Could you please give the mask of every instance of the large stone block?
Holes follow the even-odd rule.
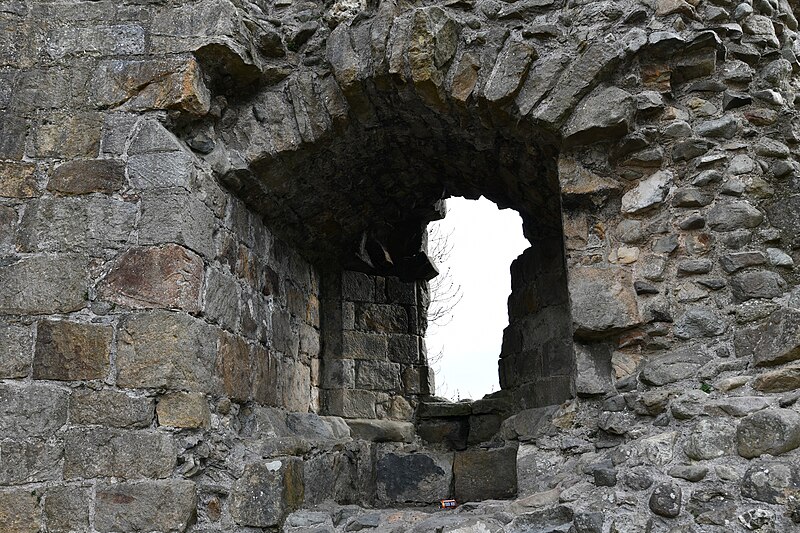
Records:
[[[297,457],[285,457],[268,462],[252,463],[247,465],[242,476],[234,484],[231,493],[229,508],[233,521],[242,526],[263,527],[275,527],[280,525],[288,514],[302,506],[304,495],[303,462]]]
[[[31,315],[61,313],[67,313],[79,310],[85,306],[88,287],[88,260],[86,256],[70,255],[28,257],[0,266],[0,313],[9,314],[26,314]]]
[[[358,483],[357,468],[359,456],[347,450],[342,452],[337,451],[320,454],[303,461],[304,470],[305,492],[304,506],[319,504],[327,500],[331,500],[341,503],[348,503],[361,501],[359,495],[363,495],[366,487]]]
[[[200,312],[200,300],[204,274],[204,265],[202,259],[195,253],[181,246],[173,244],[167,244],[162,246],[130,249],[119,257],[110,271],[101,284],[100,291],[101,296],[115,303],[134,308],[173,308],[191,312]]]
[[[106,61],[100,64],[93,78],[92,90],[95,101],[99,107],[120,107],[132,110],[175,109],[198,115],[206,114],[210,106],[210,93],[203,82],[199,67],[192,56],[185,58],[143,61],[121,60]]]
[[[770,366],[800,359],[800,311],[787,308],[780,308],[772,313],[763,323],[741,328],[736,331],[734,344],[737,357],[753,357],[755,366]]]
[[[154,417],[155,401],[151,398],[131,395],[111,390],[104,390],[78,389],[72,392],[69,402],[69,419],[72,424],[87,425],[99,425],[120,428],[142,428],[149,427]]]
[[[353,389],[336,389],[334,390],[326,390],[324,397],[327,412],[332,415],[348,418],[377,418],[376,407],[378,396],[376,392]]]
[[[123,161],[112,159],[91,159],[89,160],[77,160],[66,162],[56,167],[53,171],[47,186],[48,190],[67,195],[80,195],[92,193],[98,193],[111,194],[121,189],[125,181],[125,166]]]
[[[0,197],[23,198],[32,198],[40,195],[41,191],[36,174],[36,165],[32,163],[14,162],[0,162]]]
[[[573,322],[576,334],[583,336],[594,336],[608,334],[635,326],[641,322],[634,289],[630,273],[621,269],[611,269],[595,267],[573,268],[570,273],[569,286]]]
[[[212,268],[208,272],[207,276],[204,307],[205,315],[211,320],[228,330],[235,330],[239,321],[239,309],[241,305],[241,289],[234,277]]]
[[[171,437],[167,434],[153,431],[99,428],[71,429],[65,434],[64,475],[65,479],[104,477],[114,477],[126,479],[153,478],[165,478],[172,474],[177,459],[177,448]]]
[[[566,141],[572,144],[589,144],[601,139],[605,140],[621,137],[630,131],[636,106],[632,95],[626,91],[615,87],[607,87],[596,90],[582,101],[576,108],[564,131]]]
[[[207,258],[213,258],[216,254],[213,235],[218,223],[209,209],[197,196],[183,189],[157,189],[142,195],[142,211],[139,226],[139,243],[145,245],[154,245],[168,243],[176,243],[181,244]]]
[[[55,439],[17,439],[0,441],[0,485],[13,485],[58,480],[61,476],[61,462],[63,455],[63,445]]]
[[[109,533],[121,531],[129,531],[167,533],[184,533],[195,520],[197,504],[196,484],[186,480],[166,480],[130,483],[98,483],[96,491],[94,525],[100,533]]]
[[[39,120],[33,133],[33,156],[46,158],[93,158],[98,156],[100,143],[102,120],[101,114],[90,112],[79,112],[70,114],[63,113],[50,115]]]
[[[670,353],[656,358],[648,362],[642,370],[639,377],[642,382],[649,385],[660,386],[695,377],[698,371],[711,358],[706,354],[692,347],[677,349]]]
[[[750,459],[766,454],[775,456],[783,454],[800,447],[800,414],[790,409],[766,409],[749,415],[742,419],[737,428],[736,434],[737,440],[737,450],[740,456]]]
[[[41,525],[41,514],[37,495],[30,490],[2,490],[0,494],[0,531],[7,533],[39,533]]]
[[[117,366],[117,385],[128,388],[163,388],[173,390],[186,390],[208,393],[220,391],[219,376],[215,373],[217,353],[217,334],[212,327],[197,319],[185,314],[160,311],[139,313],[126,317],[120,324],[118,335]]]
[[[407,333],[409,328],[408,315],[404,307],[396,305],[384,304],[360,304],[355,306],[355,325],[357,329],[370,332],[401,333]]]
[[[139,154],[133,155],[128,159],[128,173],[131,186],[142,190],[159,188],[176,187],[183,187],[188,189],[192,188],[195,171],[191,154],[181,151]]]
[[[374,390],[395,391],[400,389],[400,364],[382,361],[367,361],[356,361],[355,370],[356,370],[355,381],[355,387],[361,389]]]
[[[110,353],[113,332],[111,326],[105,326],[64,321],[48,321],[41,321],[37,330],[36,345],[33,364],[33,378],[65,381],[102,379],[107,376],[110,366]]]
[[[78,531],[87,531],[89,527],[89,512],[92,496],[89,488],[66,486],[59,486],[48,489],[45,496],[44,511],[47,522],[47,531],[53,533],[70,533]]]
[[[455,480],[455,498],[462,502],[492,499],[508,499],[514,497],[517,492],[517,447],[508,446],[503,448],[469,450],[456,453],[453,468],[453,473]]]
[[[62,390],[39,384],[25,384],[21,386],[16,386],[0,384],[0,434],[6,438],[15,438],[22,439],[30,437],[40,437],[49,438],[67,422],[67,393]]]
[[[379,501],[384,504],[419,503],[430,504],[450,496],[453,476],[453,454],[419,453],[408,453],[401,451],[387,450],[379,454],[376,465],[377,496]]]
[[[29,326],[0,322],[0,379],[7,378],[19,378],[26,377],[29,373],[33,355],[34,338],[33,328]]]
[[[347,359],[361,359],[386,360],[388,349],[388,337],[379,334],[351,331],[344,331],[342,339],[342,350],[341,357]]]

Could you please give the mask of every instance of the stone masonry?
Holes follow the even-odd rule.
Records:
[[[800,529],[800,292],[795,262],[800,260],[800,59],[796,2],[784,0],[300,0],[0,0],[0,83],[0,533],[222,533],[359,531],[497,533],[786,532]],[[502,391],[474,402],[449,403],[437,398],[424,342],[433,265],[426,254],[427,224],[446,215],[444,199],[482,196],[520,213],[530,248],[513,262],[508,328],[496,353]],[[452,496],[459,510],[436,512],[431,504]]]

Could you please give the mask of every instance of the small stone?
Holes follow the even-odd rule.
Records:
[[[751,531],[760,529],[773,523],[775,519],[775,515],[774,511],[767,509],[752,509],[740,514],[737,518],[738,520],[746,529]]]
[[[735,136],[739,128],[738,120],[733,115],[728,115],[723,118],[702,122],[695,127],[695,132],[700,135],[705,137],[720,138],[724,138],[729,139]]]
[[[684,452],[690,459],[698,461],[718,458],[733,453],[734,448],[736,428],[725,420],[701,419],[689,434],[684,446]]]
[[[662,203],[665,199],[673,182],[673,174],[669,171],[659,171],[641,182],[634,188],[627,192],[622,199],[622,213],[635,214]]]
[[[678,465],[671,468],[668,472],[670,476],[692,482],[698,482],[705,478],[708,472],[708,468],[701,465]]]
[[[164,395],[159,400],[156,409],[159,425],[178,428],[208,428],[210,424],[210,410],[205,395],[194,393],[177,392]]]
[[[672,205],[676,207],[682,207],[686,208],[691,207],[702,207],[711,203],[713,199],[711,196],[693,188],[686,188],[682,189],[678,189],[673,196],[672,201]]]
[[[741,269],[764,264],[766,260],[762,252],[751,251],[749,252],[739,252],[723,255],[720,259],[720,264],[727,273],[733,273]]]
[[[697,275],[709,273],[713,266],[711,260],[705,259],[692,259],[682,261],[678,264],[677,273],[681,276]]]
[[[754,171],[756,167],[756,164],[754,160],[748,156],[740,154],[734,157],[729,163],[728,170],[732,175],[741,175],[750,173]]]
[[[716,183],[722,181],[723,175],[720,171],[716,170],[705,170],[695,175],[691,180],[691,184],[694,186],[704,186],[712,183]]]
[[[668,518],[675,518],[680,514],[682,503],[682,492],[680,486],[674,483],[658,483],[654,489],[649,500],[649,506],[652,512],[660,516]]]
[[[689,231],[696,230],[704,228],[706,222],[704,217],[698,214],[694,214],[685,218],[679,222],[679,228],[685,231]]]
[[[736,396],[738,397],[722,398],[713,402],[712,407],[721,409],[725,413],[731,416],[738,417],[743,417],[753,413],[770,407],[770,403],[764,397],[750,396]]]
[[[747,458],[759,457],[764,454],[770,454],[776,456],[790,451],[800,446],[800,414],[792,410],[786,409],[769,409],[757,412],[742,419],[737,429],[737,450],[740,456]]]
[[[794,268],[794,259],[782,250],[775,248],[767,248],[767,256],[771,265],[778,267],[789,268]]]
[[[785,504],[792,499],[800,488],[800,470],[794,462],[765,461],[748,468],[742,479],[741,486],[742,496],[767,503],[774,504]]]

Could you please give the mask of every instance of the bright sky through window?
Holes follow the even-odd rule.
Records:
[[[444,275],[449,270],[453,285],[460,286],[461,298],[447,317],[429,326],[427,337],[428,354],[436,373],[436,394],[453,400],[466,398],[477,399],[499,389],[498,366],[503,330],[508,324],[507,300],[511,290],[510,265],[529,245],[522,232],[522,223],[518,213],[510,209],[500,210],[490,201],[484,198],[474,201],[458,198],[452,198],[447,201],[448,212],[444,220],[431,224],[431,231],[447,237],[450,250],[443,264],[436,265]]]

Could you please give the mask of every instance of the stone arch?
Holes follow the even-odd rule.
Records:
[[[370,16],[340,22],[326,39],[329,70],[301,69],[282,82],[242,100],[232,117],[224,117],[216,132],[224,141],[224,154],[212,153],[224,166],[218,170],[224,182],[311,257],[377,276],[399,276],[405,281],[425,280],[434,274],[424,252],[424,226],[438,216],[439,201],[448,196],[484,197],[520,212],[531,248],[512,265],[512,295],[509,301],[510,325],[504,335],[500,364],[501,385],[519,409],[559,403],[575,394],[575,369],[561,221],[559,155],[565,143],[577,145],[604,135],[611,139],[628,132],[635,110],[631,94],[608,86],[593,95],[595,101],[613,105],[613,115],[601,120],[590,101],[570,120],[575,106],[644,41],[640,30],[625,29],[619,39],[594,44],[570,61],[571,51],[557,50],[539,58],[538,46],[553,36],[527,34],[521,29],[499,24],[478,47],[469,44],[474,32],[450,10],[433,6],[404,10],[385,2]],[[327,279],[328,306],[323,306],[326,356],[323,382],[328,413],[349,416],[406,416],[407,409],[393,409],[396,391],[413,403],[433,390],[422,343],[426,305],[424,291],[404,302],[348,294],[359,275],[352,274],[342,280]],[[420,324],[382,323],[374,317],[353,332],[349,312],[396,314],[411,300],[415,305],[405,307],[406,316]],[[598,188],[573,172],[575,190],[596,193]],[[621,189],[609,180],[599,194],[612,197]],[[383,338],[385,332],[409,334]],[[613,274],[599,281],[614,283]]]

